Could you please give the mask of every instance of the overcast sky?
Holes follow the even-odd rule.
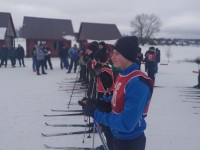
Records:
[[[14,23],[15,28],[19,28],[22,24],[24,16],[40,17],[45,18],[50,18],[67,19],[72,20],[73,27],[75,32],[78,32],[79,28],[81,22],[104,23],[109,23],[116,24],[122,34],[127,34],[129,35],[132,30],[130,25],[130,21],[134,19],[136,15],[144,13],[147,14],[153,14],[157,15],[160,19],[162,23],[161,29],[159,33],[155,37],[182,38],[200,38],[200,0],[0,0],[0,12],[10,12],[12,16]]]

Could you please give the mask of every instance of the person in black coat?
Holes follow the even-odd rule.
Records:
[[[8,51],[9,59],[10,57],[12,67],[15,67],[16,61],[16,50],[12,45]]]
[[[63,69],[65,67],[67,70],[69,68],[68,53],[68,48],[64,46],[59,50],[60,65],[60,68]]]
[[[1,49],[1,62],[0,67],[4,64],[6,68],[7,66],[8,53],[8,49],[5,44],[4,44],[2,48]]]
[[[16,50],[17,54],[17,56],[19,63],[20,68],[21,66],[22,64],[24,68],[25,66],[24,60],[25,54],[25,52],[23,47],[19,44],[18,45],[18,46]]]
[[[149,49],[145,54],[145,60],[147,71],[148,76],[154,81],[155,81],[156,66],[157,63],[156,56],[155,48],[154,47],[150,47]]]
[[[139,46],[139,50],[137,55],[136,62],[138,64],[139,68],[140,71],[141,68],[141,64],[143,60],[143,53],[141,52],[141,48]]]
[[[158,63],[160,63],[160,51],[157,47],[155,50],[156,56],[156,74],[158,71]]]
[[[43,50],[45,54],[45,64],[44,62],[45,69],[48,69],[47,63],[48,61],[48,64],[51,70],[53,70],[53,68],[51,60],[51,51],[47,44],[46,43]]]

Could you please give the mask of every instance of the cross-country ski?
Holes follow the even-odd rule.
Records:
[[[42,136],[46,137],[59,136],[71,135],[80,134],[91,133],[94,131],[92,130],[88,130],[84,131],[76,131],[72,132],[58,133],[54,133],[50,134],[46,133],[41,133]]]
[[[59,127],[93,127],[93,124],[92,123],[88,124],[53,124],[45,123],[46,126]]]
[[[56,112],[82,112],[84,110],[68,110],[70,109],[66,110],[62,110],[56,109],[51,109],[51,111]],[[71,104],[71,103],[70,102],[70,104]]]
[[[93,150],[93,148],[89,148],[79,147],[55,147],[44,144],[44,147],[48,149],[52,149],[65,150]]]
[[[66,116],[76,116],[83,115],[83,113],[74,113],[72,114],[60,114],[54,115],[56,114],[48,115],[46,114],[43,116],[48,117],[53,117]]]

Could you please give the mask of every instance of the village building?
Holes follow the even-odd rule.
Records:
[[[4,12],[0,12],[0,47],[2,47],[5,43],[6,45],[9,49],[12,45],[14,48],[15,44],[14,39],[16,38],[16,34],[12,18],[11,13]]]
[[[27,57],[31,57],[31,52],[35,44],[47,44],[48,46],[52,51],[52,57],[57,57],[59,49],[64,45],[69,48],[71,47],[71,40],[72,40],[74,36],[74,32],[71,20],[57,19],[44,18],[32,17],[25,16],[23,20],[23,24],[21,33],[21,37],[26,39],[26,51]]]
[[[82,22],[80,26],[79,31],[77,35],[77,42],[79,42],[81,47],[85,47],[87,44],[89,40],[98,41],[106,41],[115,40],[121,38],[122,36],[117,27],[115,24],[110,24],[96,23],[92,23]]]

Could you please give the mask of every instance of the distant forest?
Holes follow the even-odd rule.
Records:
[[[168,45],[172,46],[170,45],[179,46],[200,46],[200,39],[173,39],[157,38],[152,38],[154,39],[149,39],[147,43],[147,44],[152,45]]]

